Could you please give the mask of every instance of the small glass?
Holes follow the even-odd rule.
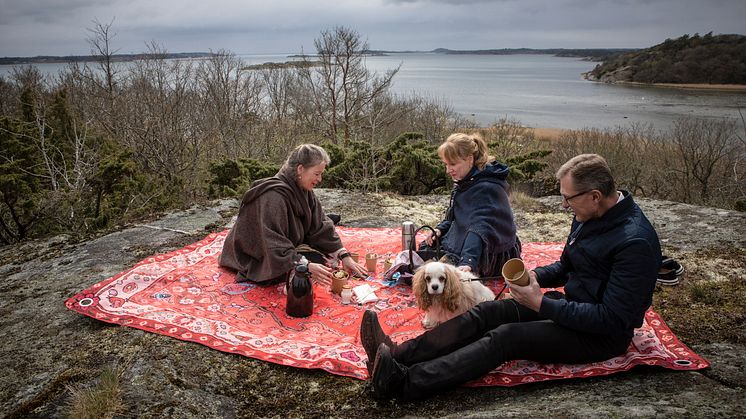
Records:
[[[349,284],[345,284],[342,288],[341,294],[341,298],[342,304],[346,305],[351,303],[352,294],[353,294],[351,286]]]

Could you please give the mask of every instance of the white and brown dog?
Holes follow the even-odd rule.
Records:
[[[417,269],[413,278],[412,287],[418,307],[426,312],[422,324],[425,328],[429,329],[467,311],[477,304],[486,301],[495,300],[495,295],[491,290],[476,279],[477,277],[471,273],[462,271],[452,265],[440,262],[430,262]]]

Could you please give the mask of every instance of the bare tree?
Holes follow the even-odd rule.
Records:
[[[387,132],[390,127],[414,111],[416,107],[416,102],[409,100],[399,100],[389,92],[382,94],[372,100],[365,113],[366,117],[366,123],[361,127],[367,131],[366,134],[372,144],[380,143],[389,139],[395,138],[400,132]]]
[[[120,49],[112,49],[112,42],[117,33],[112,33],[112,27],[114,18],[108,23],[101,23],[97,18],[92,21],[94,27],[86,29],[92,34],[86,39],[91,48],[91,54],[97,58],[99,67],[105,78],[105,88],[108,94],[109,99],[113,101],[115,84],[115,79],[117,72],[114,66],[114,56]]]
[[[331,30],[324,30],[314,43],[320,63],[316,66],[304,66],[299,69],[299,77],[310,91],[317,117],[321,118],[327,126],[327,136],[335,142],[340,130],[346,142],[353,132],[365,118],[364,110],[374,99],[387,91],[399,67],[388,71],[382,76],[372,73],[366,68],[364,60],[368,45],[355,30],[344,27],[336,27]],[[308,61],[308,56],[303,59]]]
[[[73,63],[69,66],[71,75],[81,80],[81,85],[85,90],[88,97],[82,104],[105,132],[112,136],[117,136],[122,127],[118,126],[120,120],[119,95],[120,85],[123,81],[120,66],[116,60],[116,55],[119,50],[113,47],[113,41],[117,34],[112,29],[114,18],[109,23],[103,23],[96,19],[92,21],[93,27],[87,29],[91,36],[86,39],[90,47],[91,55],[96,58],[96,65],[91,67],[86,64],[80,65]]]
[[[196,69],[196,92],[199,96],[202,110],[198,116],[203,122],[202,132],[207,140],[214,138],[217,142],[223,155],[233,158],[240,156],[249,156],[251,152],[252,129],[260,112],[262,85],[255,72],[245,70],[243,61],[231,52],[220,50],[207,59],[200,61]],[[206,147],[205,152],[210,153],[212,147]]]
[[[672,131],[672,141],[681,160],[681,166],[678,170],[681,176],[685,198],[685,202],[700,203],[708,203],[711,196],[711,190],[716,182],[712,181],[718,178],[728,157],[737,151],[737,140],[734,121],[726,120],[682,119],[676,122]],[[726,163],[726,170],[731,165]]]
[[[129,87],[122,103],[125,107],[121,113],[124,128],[122,137],[126,145],[135,151],[135,156],[146,170],[156,173],[168,182],[189,179],[196,179],[200,164],[207,164],[201,160],[204,145],[203,134],[199,129],[197,116],[200,100],[194,92],[194,78],[193,63],[189,61],[166,59],[167,51],[155,42],[150,42],[145,58],[134,63],[130,72],[131,78]]]
[[[267,106],[264,116],[262,144],[254,143],[257,148],[255,155],[270,159],[286,155],[287,150],[299,142],[310,142],[322,131],[319,127],[324,125],[317,119],[314,105],[308,90],[299,81],[295,70],[286,68],[268,68],[258,71],[263,87],[263,103]]]
[[[273,68],[260,69],[260,75],[268,102],[271,110],[270,118],[276,121],[281,121],[290,117],[291,105],[290,100],[294,75],[290,70],[283,68]]]

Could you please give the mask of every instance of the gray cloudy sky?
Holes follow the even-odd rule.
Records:
[[[23,0],[0,0],[0,56],[83,55],[91,52],[86,40],[93,18],[107,24],[114,18],[114,46],[121,53],[138,53],[144,51],[148,42],[156,41],[171,52],[203,51],[225,49],[238,53],[288,53],[313,50],[313,41],[321,30],[343,25],[357,30],[374,49],[401,50],[428,50],[440,47],[458,49],[516,48],[582,48],[647,47],[687,33],[746,33],[746,0],[358,0]]]

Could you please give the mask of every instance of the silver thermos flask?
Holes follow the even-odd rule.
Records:
[[[415,231],[415,226],[413,222],[409,221],[402,222],[402,250],[407,250],[411,248],[412,242],[416,238],[414,237]]]

